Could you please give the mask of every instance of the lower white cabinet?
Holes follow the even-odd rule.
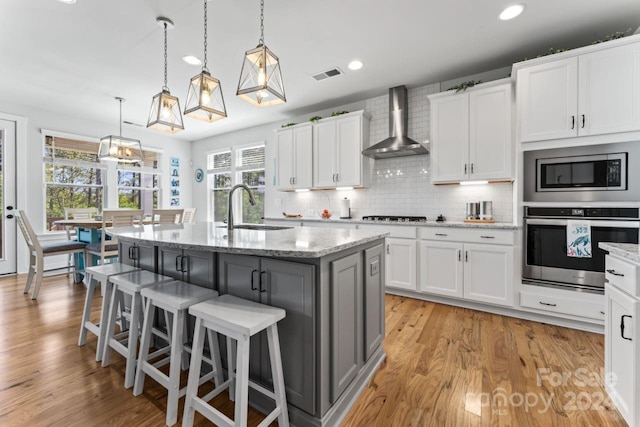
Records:
[[[416,258],[416,248],[417,244],[415,239],[411,239],[387,237],[386,240],[386,286],[390,287],[413,290],[417,290],[416,271],[417,273]]]
[[[421,269],[420,290],[424,292],[494,304],[508,306],[513,306],[514,266],[514,250],[512,246],[422,240],[420,244],[420,261]]]

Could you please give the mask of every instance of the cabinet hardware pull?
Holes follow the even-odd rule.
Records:
[[[436,236],[440,236],[445,237],[448,235],[445,233],[435,233]]]
[[[611,274],[616,276],[623,277],[624,277],[624,274],[622,273],[618,273],[613,269],[607,269],[606,271]]]
[[[471,163],[470,171],[472,175],[474,172],[474,163]]]
[[[257,271],[258,271],[257,269],[253,269],[251,273],[251,290],[253,291],[258,290],[258,288],[254,286],[254,276]]]
[[[621,316],[621,320],[620,329],[621,337],[626,340],[632,341],[632,338],[626,337],[624,335],[625,326],[624,323],[624,318],[627,317],[631,319],[633,317],[629,315],[623,315]]]
[[[181,263],[181,270],[183,273],[189,271],[189,267],[190,257],[188,256],[182,256]],[[186,259],[186,264],[185,262]]]
[[[465,162],[464,169],[464,174],[467,174],[467,165]]]
[[[540,301],[539,303],[542,305],[553,307],[555,307],[558,305],[554,303],[547,303]]]
[[[586,115],[582,114],[582,128],[586,127],[585,126],[585,116]]]
[[[605,312],[604,311],[600,311],[600,314],[605,315]]]
[[[460,263],[461,259],[461,252],[463,251],[459,250],[458,251],[458,260]]]
[[[175,265],[175,270],[178,271],[182,271],[181,264],[181,260],[182,256],[181,255],[177,255],[179,256],[176,256]]]
[[[572,115],[571,118],[572,122],[571,129],[575,129],[575,116]]]
[[[134,247],[132,245],[131,248],[130,246],[128,250],[129,258],[129,259],[133,260],[134,259],[133,252]]]
[[[468,251],[465,250],[465,262],[468,262]]]
[[[336,182],[339,182],[340,180],[340,174],[338,174],[340,173],[336,174]]]
[[[496,237],[494,236],[481,235],[480,237],[484,239],[493,239]]]
[[[260,292],[264,293],[265,291],[266,293],[266,288],[267,287],[263,287],[263,274],[264,274],[268,273],[265,271],[261,271],[260,274],[260,281],[259,279],[260,285]],[[266,284],[264,285],[266,286]],[[266,283],[266,280],[265,281]]]
[[[390,246],[388,243],[387,246],[386,250],[387,254],[390,254]]]

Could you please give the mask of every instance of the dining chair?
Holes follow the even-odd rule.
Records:
[[[183,213],[183,209],[154,209],[152,215],[152,224],[171,224],[178,223],[182,222]]]
[[[44,270],[44,258],[48,256],[71,254],[85,251],[86,243],[75,241],[65,241],[51,244],[41,245],[26,215],[23,210],[18,210],[16,216],[18,224],[29,250],[29,268],[24,293],[28,293],[35,275],[35,285],[31,297],[32,300],[36,299],[40,289],[42,282]],[[67,274],[71,271],[67,271]]]
[[[197,208],[184,208],[183,210],[182,223],[191,223],[195,222],[195,219]]]
[[[64,220],[75,219],[90,219],[98,213],[98,209],[94,207],[87,208],[64,208]],[[76,227],[67,225],[65,229],[68,241],[77,240],[77,231]],[[73,254],[69,254],[68,259],[68,266],[71,267],[71,263],[73,258]]]
[[[86,246],[85,253],[85,265],[89,266],[93,265],[90,257],[95,255],[100,257],[100,265],[104,264],[106,258],[112,258],[118,256],[118,240],[114,238],[107,240],[106,227],[120,227],[133,226],[137,222],[141,223],[145,212],[141,209],[114,209],[112,210],[103,210],[102,216],[101,237],[100,241]]]

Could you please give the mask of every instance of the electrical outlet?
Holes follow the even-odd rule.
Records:
[[[370,264],[370,276],[374,276],[378,274],[379,270],[379,262],[377,261],[375,261]]]

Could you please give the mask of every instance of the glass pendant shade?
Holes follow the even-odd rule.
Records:
[[[278,57],[263,44],[255,48],[246,52],[242,68],[237,94],[241,98],[250,103],[257,106],[267,106],[279,104],[286,102],[284,87],[279,60]]]
[[[140,141],[135,139],[114,135],[111,135],[101,138],[98,156],[101,159],[116,161],[126,163],[137,163],[143,161],[143,155]]]
[[[201,73],[193,77],[190,82],[184,114],[189,117],[209,122],[213,122],[227,117],[227,114],[219,80],[211,76],[208,72],[203,70]]]
[[[148,119],[147,127],[169,133],[175,133],[184,129],[179,101],[177,97],[171,95],[169,91],[165,88],[153,97],[150,111]]]

